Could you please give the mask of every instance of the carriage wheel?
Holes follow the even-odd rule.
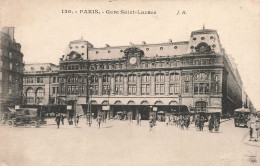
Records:
[[[14,125],[12,121],[8,121],[8,126],[10,127],[14,127]]]
[[[36,122],[32,122],[29,124],[33,127],[37,127],[37,126]]]

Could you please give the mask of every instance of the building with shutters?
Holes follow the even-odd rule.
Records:
[[[70,42],[64,55],[60,58],[59,69],[55,70],[55,74],[44,75],[52,81],[54,77],[58,82],[49,81],[49,87],[42,88],[47,99],[46,92],[51,93],[51,97],[55,93],[55,97],[54,104],[63,104],[72,105],[77,112],[85,112],[89,103],[91,112],[96,116],[102,114],[113,117],[119,112],[126,114],[130,112],[134,118],[137,112],[142,114],[143,119],[148,119],[149,113],[152,109],[166,113],[176,109],[181,105],[187,106],[191,111],[212,113],[217,112],[224,114],[228,112],[232,113],[234,109],[242,107],[244,101],[242,101],[242,88],[243,84],[236,66],[233,59],[225,50],[221,45],[219,36],[216,30],[206,29],[193,31],[187,41],[175,42],[169,41],[165,43],[151,44],[144,42],[141,44],[130,44],[130,46],[111,46],[107,45],[101,48],[96,48],[89,42],[81,38],[81,39]],[[37,87],[26,85],[24,88],[24,94],[28,101],[37,102]],[[37,79],[42,73],[34,75],[33,79],[37,81]],[[24,80],[27,80],[31,75],[26,72]],[[47,86],[48,82],[43,83]]]

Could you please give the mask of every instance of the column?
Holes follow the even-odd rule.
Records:
[[[222,70],[218,73],[220,73],[219,76],[219,82],[218,80],[219,86],[219,91],[217,91],[223,94],[222,90],[223,76],[223,71]]]
[[[137,96],[140,96],[141,94],[141,75],[139,72],[137,75]]]
[[[101,96],[102,96],[102,75],[101,73],[98,77],[98,86],[99,84],[98,89],[98,95]]]
[[[114,95],[115,93],[115,79],[114,74],[111,74],[111,78],[110,87],[110,95]]]
[[[124,74],[124,95],[126,95],[127,97],[128,93],[128,86],[127,82],[128,82],[127,74]]]
[[[151,75],[151,84],[150,89],[151,87],[150,91],[150,94],[153,95],[155,95],[155,79],[154,72],[152,72]]]
[[[168,70],[165,74],[165,95],[167,95],[168,97],[169,93],[169,73]]]

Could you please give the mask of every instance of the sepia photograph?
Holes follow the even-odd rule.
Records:
[[[0,149],[0,166],[256,166],[260,164],[260,15],[260,0],[233,0],[229,1],[199,0],[182,1],[178,0],[125,0],[70,0],[0,0]]]

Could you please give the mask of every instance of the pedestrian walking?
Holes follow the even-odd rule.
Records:
[[[181,130],[184,130],[185,123],[184,118],[182,115],[180,119],[180,124]]]
[[[63,126],[64,124],[64,117],[61,113],[61,120]]]
[[[218,118],[215,118],[214,120],[214,124],[215,132],[218,132],[219,130],[220,122],[219,124]]]
[[[199,124],[200,131],[203,131],[205,120],[203,116],[201,116]]]
[[[61,117],[57,114],[55,119],[57,126],[58,129],[60,125],[60,123]]]
[[[188,130],[190,123],[190,116],[188,116],[184,119],[186,119],[185,122],[185,126],[187,130]]]
[[[260,119],[259,119],[257,120],[256,121],[256,129],[257,135],[256,133],[257,137],[256,135],[257,142],[260,136]]]
[[[214,127],[214,119],[212,115],[211,114],[209,121],[209,126],[208,124],[209,130],[211,133]]]
[[[169,116],[167,115],[166,114],[165,119],[166,126],[168,126],[169,122]]]
[[[141,127],[141,115],[142,114],[138,113],[136,118],[137,120],[137,125],[140,125]]]
[[[153,128],[154,124],[152,116],[149,121],[149,125],[150,129],[149,132],[151,132]]]
[[[97,121],[99,129],[100,129],[100,126],[102,119],[100,114],[97,118]]]
[[[200,128],[200,119],[198,115],[195,117],[195,125],[197,132]]]
[[[254,123],[250,122],[249,130],[250,136],[250,142],[252,140],[253,136],[253,124]]]

